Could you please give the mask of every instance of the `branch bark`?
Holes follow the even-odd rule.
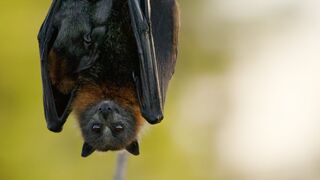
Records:
[[[116,164],[116,168],[114,176],[114,180],[125,180],[126,174],[127,164],[128,156],[127,152],[123,151],[122,151],[118,153],[117,158]]]

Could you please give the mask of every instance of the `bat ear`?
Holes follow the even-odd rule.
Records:
[[[137,156],[138,155],[140,154],[139,149],[139,145],[137,140],[134,141],[129,145],[126,147],[126,150],[130,153]]]
[[[87,143],[86,142],[83,144],[81,156],[84,157],[86,157],[93,153],[95,150],[94,148]]]

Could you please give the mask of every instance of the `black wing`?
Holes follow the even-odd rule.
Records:
[[[140,62],[140,71],[137,76],[134,74],[141,110],[143,115],[149,123],[154,124],[160,122],[163,117],[163,110],[168,84],[173,74],[177,56],[177,43],[179,24],[179,16],[177,4],[175,0],[129,0],[129,4],[133,29],[136,38]]]
[[[58,34],[58,29],[54,28],[53,21],[54,17],[62,3],[62,0],[53,0],[53,1],[48,14],[45,20],[42,25],[38,35],[39,46],[40,50],[41,66],[42,81],[43,87],[43,96],[45,116],[47,124],[48,129],[54,132],[60,132],[62,129],[62,127],[71,111],[70,107],[72,98],[74,93],[73,91],[68,94],[64,94],[59,92],[52,84],[49,75],[48,63],[48,59],[49,53]]]
[[[151,0],[151,16],[152,32],[154,40],[154,44],[155,48],[158,72],[162,104],[162,109],[164,106],[168,85],[170,80],[174,72],[175,67],[177,58],[177,49],[178,37],[180,22],[180,17],[178,6],[176,0]]]

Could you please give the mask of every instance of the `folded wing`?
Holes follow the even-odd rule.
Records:
[[[142,114],[150,124],[154,124],[160,122],[163,117],[163,111],[168,84],[174,72],[177,56],[177,44],[179,25],[179,16],[177,4],[175,0],[129,0],[129,4],[133,29],[137,43],[138,50],[140,61],[140,72],[134,72],[134,77],[138,94]]]

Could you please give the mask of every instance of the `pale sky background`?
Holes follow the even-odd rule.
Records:
[[[220,76],[204,75],[193,78],[185,92],[185,99],[190,99],[181,104],[180,121],[177,127],[183,127],[182,137],[177,137],[177,142],[181,147],[190,151],[199,152],[199,147],[192,148],[192,142],[201,141],[207,134],[196,129],[207,129],[212,126],[217,128],[211,129],[212,145],[209,149],[218,155],[213,156],[213,163],[217,165],[220,178],[252,180],[269,179],[275,180],[294,179],[313,180],[320,179],[320,59],[320,1],[304,0],[220,0],[209,2],[197,19],[203,19],[208,16],[212,17],[211,25],[208,21],[199,22],[196,28],[204,48],[209,50],[226,49],[231,52],[231,68]],[[225,26],[231,26],[235,28],[224,33],[225,38],[216,37],[217,41],[206,39],[203,34],[208,33],[223,32]],[[192,134],[192,139],[184,139],[188,134]],[[183,123],[187,121],[192,121],[197,123]],[[217,171],[213,171],[213,173],[217,176]],[[224,43],[214,43],[225,41]]]

